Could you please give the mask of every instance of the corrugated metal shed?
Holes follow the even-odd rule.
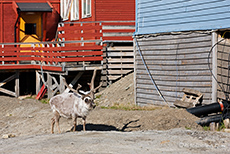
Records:
[[[222,29],[226,28],[230,28],[230,0],[136,0],[136,35],[143,34],[160,33],[169,32],[184,31],[205,30]]]

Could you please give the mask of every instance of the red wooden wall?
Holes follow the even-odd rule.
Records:
[[[95,0],[95,9],[96,7],[95,14],[95,20],[98,21],[120,21],[131,20],[135,20],[135,0]]]
[[[82,13],[82,7],[81,9],[82,3],[81,5],[81,0],[79,0],[79,10],[80,16],[79,20],[76,20],[76,22],[95,21],[120,21],[135,20],[135,0],[91,0],[92,16],[87,18],[82,18],[81,11]],[[71,20],[68,20],[64,22],[68,22]]]
[[[0,43],[5,43],[14,42],[14,27],[18,16],[13,9],[13,1],[11,0],[4,0],[0,1]],[[46,36],[46,40],[49,41],[53,39],[55,35],[57,27],[57,24],[59,20],[59,0],[50,0],[49,2],[52,4],[53,8],[53,12],[47,14],[47,24],[46,29],[47,31]],[[37,2],[35,3],[42,2],[47,2],[47,0],[15,0],[15,2],[26,2],[30,3]]]

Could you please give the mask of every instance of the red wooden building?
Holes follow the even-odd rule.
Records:
[[[65,88],[62,82],[63,77],[67,78],[67,82],[74,84],[79,80],[85,79],[94,68],[101,70],[101,78],[97,80],[104,80],[108,82],[113,82],[123,75],[128,73],[133,70],[133,55],[132,34],[135,30],[135,0],[129,0],[124,1],[120,0],[48,0],[50,1],[40,0],[35,1],[33,0],[2,0],[0,3],[0,68],[1,78],[0,91],[17,97],[21,95],[35,91],[38,94],[43,84],[47,88],[49,97],[53,96],[58,91],[62,92]],[[10,85],[6,88],[3,88],[4,85]],[[11,80],[16,82],[11,84]]]

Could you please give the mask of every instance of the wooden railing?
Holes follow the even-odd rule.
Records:
[[[80,62],[103,61],[102,53],[103,55],[102,49],[102,45],[100,44],[101,40],[88,40],[86,41],[64,41],[65,46],[63,46],[63,42],[56,42],[22,43],[8,43],[0,44],[0,70],[5,69],[41,69],[41,66],[44,70],[59,71],[65,71],[65,67],[67,66],[69,62],[76,62],[74,63]],[[84,46],[80,45],[84,42]],[[26,46],[32,46],[30,47],[24,47]]]
[[[135,30],[135,21],[94,21],[92,22],[63,22],[59,23],[58,30],[58,39],[62,40],[85,40],[102,39],[104,43],[105,42],[107,41],[111,42],[116,41],[114,42],[125,41],[133,41],[132,36]]]
[[[69,22],[59,23],[56,42],[45,42],[23,43],[0,43],[0,70],[9,69],[40,69],[54,71],[65,71],[65,70],[71,62],[72,66],[79,63],[77,62],[83,62],[79,65],[83,65],[87,62],[103,61],[102,54],[103,42],[107,42],[132,41],[132,35],[135,30],[135,21],[105,21],[103,22]]]

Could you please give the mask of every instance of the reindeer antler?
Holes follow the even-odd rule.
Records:
[[[69,86],[66,81],[64,77],[63,79],[64,83],[66,86],[68,88],[75,93],[80,95],[82,94],[79,94],[78,90],[82,87],[79,83],[78,86],[76,89],[76,90]]]
[[[97,90],[98,89],[102,86],[103,82],[101,82],[99,86],[94,89],[93,92],[95,93]]]
[[[87,84],[90,86],[90,91],[94,91],[94,82],[96,75],[97,69],[94,69],[93,75],[91,81],[92,82]]]

